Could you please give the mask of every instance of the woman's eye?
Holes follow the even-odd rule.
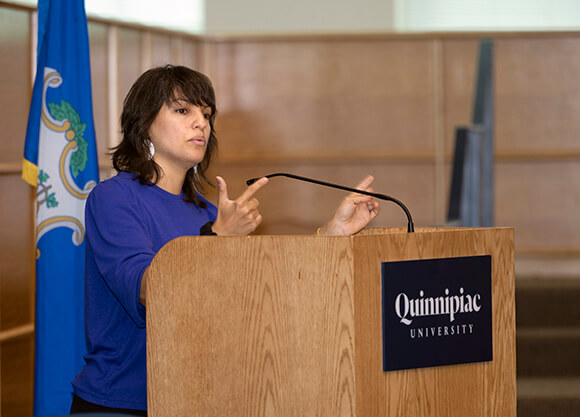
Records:
[[[176,112],[180,113],[181,114],[185,114],[187,113],[187,109],[183,108],[179,108],[175,110],[177,111]]]
[[[210,120],[211,116],[211,113],[205,113],[203,114],[205,119],[208,120]]]

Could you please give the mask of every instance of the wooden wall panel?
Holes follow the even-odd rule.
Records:
[[[154,34],[152,37],[152,42],[151,46],[152,50],[152,61],[151,66],[158,66],[167,64],[173,62],[172,58],[171,49],[171,38],[169,35],[161,34]]]
[[[521,161],[499,163],[496,170],[496,223],[501,226],[515,227],[516,248],[522,251],[543,252],[580,253],[580,223],[578,214],[580,205],[580,161],[575,160],[567,161]]]
[[[1,406],[2,416],[17,417],[33,416],[33,392],[34,364],[33,360],[34,352],[34,338],[32,333],[30,335],[3,342],[2,344],[0,360],[2,365],[0,371],[0,375],[2,391],[2,408]]]
[[[455,140],[455,129],[460,126],[466,126],[472,123],[472,105],[475,96],[474,91],[476,83],[477,64],[479,45],[478,39],[445,39],[443,43],[443,96],[444,108],[443,112],[444,134],[444,154],[449,158],[453,155]],[[446,189],[448,190],[448,183]]]
[[[28,110],[31,91],[30,86],[31,75],[29,71],[30,67],[29,31],[30,29],[28,12],[21,10],[0,10],[0,55],[1,59],[0,72],[0,109],[2,109],[2,127],[0,131],[0,141],[2,145],[0,155],[0,163],[8,163],[21,162],[23,153],[23,146],[26,129]]]
[[[183,48],[182,65],[184,65],[194,69],[201,70],[203,65],[202,60],[203,59],[201,55],[202,51],[202,43],[200,40],[192,39],[184,39],[182,44]]]
[[[524,36],[497,40],[495,48],[496,62],[496,149],[499,154],[527,154],[561,155],[572,152],[578,157],[580,153],[580,125],[578,117],[580,113],[580,86],[577,75],[580,71],[580,34],[569,35],[553,37]]]
[[[32,415],[32,399],[30,390],[32,385],[33,347],[34,297],[34,260],[32,230],[33,226],[31,221],[30,208],[32,204],[32,188],[21,179],[19,174],[11,175],[0,175],[0,214],[1,223],[0,229],[0,332],[22,332],[27,342],[18,341],[11,339],[0,341],[0,408],[3,416]]]
[[[0,193],[3,197],[0,201],[0,219],[9,219],[9,221],[4,220],[1,228],[0,249],[0,263],[2,271],[0,275],[0,330],[6,330],[33,322],[32,312],[33,308],[32,303],[34,299],[32,276],[34,269],[34,259],[32,235],[33,226],[30,213],[32,189],[17,175],[0,175]]]
[[[119,31],[119,55],[120,59],[119,74],[119,109],[122,109],[122,103],[131,86],[136,79],[143,71],[142,65],[143,51],[141,51],[142,41],[142,36],[141,32],[135,29],[127,28],[121,28]]]
[[[120,126],[120,118],[123,106],[123,101],[131,86],[136,79],[143,71],[142,65],[143,53],[141,49],[142,43],[142,36],[139,30],[125,28],[119,29],[119,38],[118,49],[119,53],[118,84],[119,89],[117,97],[119,113],[118,120],[114,121],[116,123],[119,141],[121,139]],[[104,163],[108,162],[109,158],[100,162]],[[110,144],[116,143],[113,137]]]
[[[301,163],[270,163],[217,165],[211,172],[223,176],[226,180],[231,198],[236,198],[246,189],[245,180],[254,177],[276,172],[289,172],[325,181],[354,186],[368,174],[373,174],[375,178],[373,188],[378,192],[393,196],[403,201],[411,212],[416,224],[431,225],[435,223],[434,212],[434,163],[425,162],[360,162],[345,164],[325,164],[305,161]],[[331,217],[340,202],[348,193],[338,190],[286,178],[274,178],[255,195],[260,202],[260,210],[264,218],[263,223],[256,233],[263,234],[311,234]],[[406,226],[407,222],[403,211],[396,204],[386,201],[381,201],[381,213],[372,223],[373,227]],[[211,201],[217,202],[215,190],[210,195]]]
[[[97,145],[97,150],[100,161],[106,159],[106,154],[108,146],[108,136],[109,132],[108,127],[108,80],[108,53],[107,38],[108,40],[107,26],[101,23],[89,22],[88,27],[90,47],[91,71],[92,92],[93,104],[93,112]]]
[[[31,213],[31,202],[32,189],[20,178],[32,81],[31,66],[30,62],[32,55],[30,46],[31,22],[30,12],[24,9],[0,8],[0,54],[2,61],[0,68],[0,103],[2,128],[0,132],[0,258],[0,337],[0,412],[6,416],[23,416],[32,415],[32,396],[33,336],[30,330],[33,319],[34,288],[32,275],[34,268]],[[7,333],[21,326],[25,327],[18,339],[5,338]]]
[[[519,158],[561,156],[571,152],[577,155],[580,148],[580,125],[574,121],[580,110],[580,89],[575,80],[575,75],[580,69],[580,36],[571,35],[552,37],[534,35],[496,37],[494,41],[495,111],[495,128],[496,152],[498,156],[515,156]],[[477,67],[478,39],[445,39],[444,46],[445,154],[451,155],[453,148],[454,130],[456,126],[471,123]]]
[[[433,66],[429,40],[360,40],[333,40],[217,42],[212,57],[212,77],[217,91],[220,114],[218,124],[222,146],[221,157],[227,160],[249,159],[306,158],[375,157],[396,154],[431,156],[434,151],[433,134]]]

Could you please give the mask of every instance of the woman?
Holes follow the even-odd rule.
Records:
[[[86,268],[86,324],[88,351],[85,357],[86,365],[73,382],[74,395],[71,413],[90,412],[121,412],[146,416],[147,401],[146,390],[145,310],[147,269],[156,253],[165,243],[179,236],[213,234],[220,236],[249,234],[255,230],[262,220],[254,194],[268,182],[267,178],[260,179],[235,200],[229,198],[225,180],[217,176],[218,202],[217,208],[200,194],[209,182],[205,174],[218,146],[213,127],[216,115],[215,95],[211,82],[205,75],[185,67],[167,65],[149,70],[139,77],[125,99],[121,122],[123,139],[113,152],[113,163],[118,175],[97,185],[88,198],[86,208],[87,263]],[[370,197],[354,194],[345,198],[330,221],[317,230],[319,235],[349,235],[359,231],[378,214],[379,204]],[[359,184],[358,189],[368,189],[373,179],[371,175]]]

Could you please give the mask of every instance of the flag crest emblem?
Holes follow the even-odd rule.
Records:
[[[95,180],[90,179],[83,184],[78,182],[79,174],[86,169],[88,157],[88,144],[84,134],[86,127],[76,109],[67,101],[63,100],[59,103],[47,102],[47,93],[49,89],[58,88],[63,82],[62,76],[55,70],[47,67],[44,72],[41,121],[39,135],[39,169],[37,179],[37,241],[50,231],[58,227],[67,227],[73,230],[72,241],[78,247],[84,240],[84,221],[82,217],[84,210],[78,210],[78,200],[85,200],[91,190],[96,184]]]

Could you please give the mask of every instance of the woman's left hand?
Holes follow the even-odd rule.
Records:
[[[361,194],[353,193],[344,198],[334,214],[331,220],[319,229],[319,235],[336,236],[348,236],[357,233],[369,223],[373,219],[377,216],[380,210],[380,206],[373,197]],[[369,188],[370,184],[374,181],[374,177],[370,175],[358,184],[357,189],[372,192],[372,188]]]

